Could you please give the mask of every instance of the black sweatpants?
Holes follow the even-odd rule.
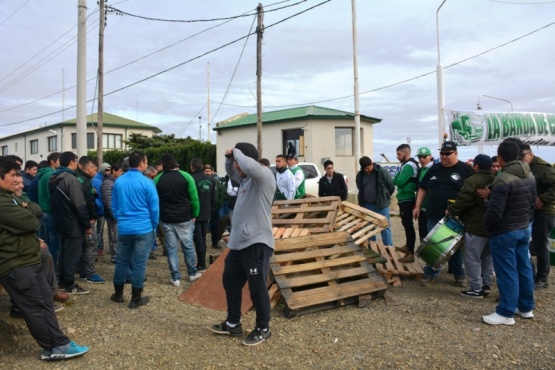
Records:
[[[81,236],[76,238],[61,238],[60,243],[59,258],[58,263],[59,285],[65,289],[74,286],[74,276],[81,256],[83,239]]]
[[[197,256],[197,269],[206,269],[206,226],[208,221],[200,221],[196,220],[194,226],[193,239]]]
[[[250,296],[256,311],[256,326],[261,329],[269,328],[270,314],[270,299],[268,291],[267,283],[269,271],[269,260],[274,250],[262,243],[257,243],[241,250],[230,250],[226,258],[222,281],[226,294],[228,309],[227,321],[230,323],[240,323],[241,317],[242,291],[244,284],[248,282]]]
[[[43,271],[40,264],[29,266],[13,268],[6,276],[0,278],[0,282],[8,293],[13,302],[19,309],[31,334],[41,348],[48,350],[68,344],[70,340],[61,330],[52,304],[53,300],[52,289],[47,282]]]
[[[398,202],[402,224],[405,230],[406,244],[407,248],[410,253],[414,253],[416,239],[416,235],[413,220],[413,210],[415,205],[415,201],[414,200],[410,201]]]

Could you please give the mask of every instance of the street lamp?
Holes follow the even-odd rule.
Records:
[[[440,46],[439,27],[439,12],[441,8],[447,0],[443,0],[443,1],[436,11],[436,24],[437,44],[438,58],[436,74],[437,76],[437,84],[438,106],[438,137],[439,145],[441,146],[443,142],[443,135],[445,131],[445,99],[443,77],[443,68],[441,64]]]
[[[496,97],[487,95],[482,95],[483,97],[487,97],[493,99],[503,101],[509,103],[511,108],[511,112],[513,112],[513,106],[511,102],[509,100]]]

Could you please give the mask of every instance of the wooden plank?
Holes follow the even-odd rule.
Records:
[[[353,256],[344,257],[332,260],[313,262],[296,265],[284,266],[277,266],[271,268],[275,276],[279,275],[315,270],[320,269],[328,267],[332,267],[364,261],[367,259],[362,255],[357,255]]]
[[[275,252],[277,253],[302,249],[325,245],[329,245],[348,242],[352,240],[351,236],[346,232],[336,232],[334,233],[320,234],[305,236],[301,236],[296,238],[280,239],[275,241]]]
[[[362,250],[360,248],[353,243],[349,245],[339,246],[322,249],[309,250],[300,252],[275,255],[271,257],[272,263],[279,263],[301,261],[303,260],[314,259],[318,257],[326,257],[354,252],[359,252]]]
[[[296,288],[311,285],[319,284],[327,282],[333,280],[337,280],[349,278],[359,276],[363,276],[368,274],[368,268],[364,267],[358,267],[349,269],[333,271],[329,273],[302,277],[294,277],[285,279],[280,287],[281,288]]]

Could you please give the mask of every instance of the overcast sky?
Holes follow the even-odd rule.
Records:
[[[207,22],[160,22],[109,12],[105,32],[105,95],[152,76],[156,76],[105,97],[105,111],[157,126],[166,134],[174,133],[179,137],[199,137],[199,115],[203,126],[202,139],[207,140],[207,66],[210,62],[210,107],[212,124],[243,112],[256,113],[256,35],[211,52],[254,31],[256,26],[254,12],[258,2],[245,0],[131,0],[123,1],[111,0],[108,4],[132,15],[169,20],[201,20],[249,15],[245,17]],[[555,0],[447,0],[439,14],[442,63],[444,67],[446,108],[456,110],[475,110],[478,101],[485,111],[510,111],[510,103],[481,96],[487,95],[509,100],[516,111],[555,113],[555,18]],[[357,0],[357,16],[360,100],[361,114],[383,119],[374,129],[374,153],[362,153],[378,160],[380,152],[395,159],[395,148],[409,138],[412,147],[429,146],[434,152],[437,148],[437,83],[435,71],[437,63],[436,12],[442,0]],[[75,118],[76,109],[58,110],[76,105],[77,0],[0,0],[0,25],[2,50],[0,59],[0,136]],[[311,104],[354,112],[351,0],[311,0],[302,2],[274,0],[265,4],[263,58],[263,110],[268,111]],[[98,59],[98,8],[96,1],[88,0],[87,66],[87,98],[94,99]],[[555,162],[555,148],[532,148],[540,156]],[[459,149],[461,160],[477,155],[477,147]],[[496,147],[486,146],[483,153],[494,155]],[[88,102],[87,113],[92,113],[93,104]],[[285,9],[270,11],[288,5]]]

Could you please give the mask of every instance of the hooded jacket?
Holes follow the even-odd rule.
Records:
[[[35,265],[40,263],[40,242],[35,232],[40,228],[40,222],[35,213],[41,211],[36,207],[23,207],[21,201],[10,191],[0,187],[0,279],[8,274],[15,268]]]
[[[488,236],[492,236],[508,232],[527,228],[533,217],[536,195],[536,182],[534,177],[531,173],[528,165],[521,161],[515,160],[505,164],[502,171],[495,179],[491,187],[491,192],[489,197],[487,210],[484,216],[483,225]]]
[[[544,204],[540,209],[536,209],[535,212],[546,213],[555,215],[555,168],[541,158],[536,156],[535,155],[529,165],[532,173],[536,180],[537,196],[541,199]]]
[[[389,206],[391,202],[391,196],[395,189],[390,174],[381,166],[375,163],[374,164],[374,169],[377,173],[377,198],[376,207],[381,209]],[[362,170],[357,173],[356,178],[356,184],[359,191],[358,196],[358,204],[363,207],[364,201],[363,178],[364,172]]]
[[[39,204],[43,212],[47,213],[51,213],[51,209],[50,192],[48,188],[48,183],[51,176],[54,172],[54,169],[51,167],[45,167],[38,170],[37,176],[39,179],[38,192]]]

